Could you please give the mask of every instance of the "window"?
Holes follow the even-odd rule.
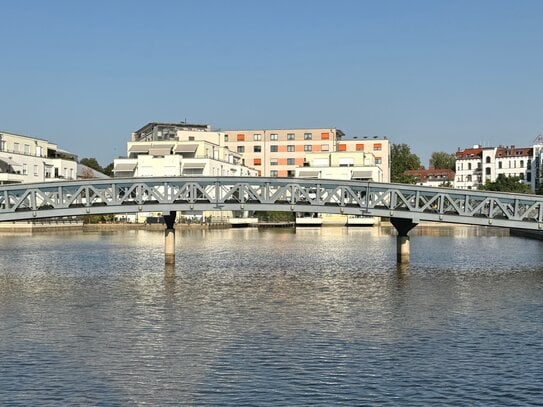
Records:
[[[520,160],[519,164],[520,168],[524,168],[524,160]]]
[[[305,152],[309,152],[312,151],[312,145],[304,145],[304,150]]]
[[[466,178],[466,182],[470,182],[472,181],[472,177],[471,175],[467,175]]]
[[[293,158],[287,158],[287,165],[295,165],[295,159]]]
[[[245,147],[243,146],[238,146],[237,149],[237,153],[244,153],[245,151]]]
[[[228,139],[228,134],[225,134],[224,137],[224,141],[226,142],[230,141]]]
[[[34,176],[38,176],[39,174],[38,165],[34,165]]]
[[[262,151],[262,147],[259,145],[257,146],[253,146],[253,152],[258,153],[260,153]]]
[[[273,141],[277,141],[278,139],[278,135],[274,133],[270,134],[270,140]]]
[[[245,141],[245,134],[237,134],[237,141]]]
[[[382,144],[380,143],[376,143],[375,145],[374,143],[373,150],[376,151],[381,151],[382,149]]]
[[[26,163],[22,165],[22,173],[23,175],[27,175],[27,165]]]
[[[26,144],[24,146],[24,154],[29,155],[30,153],[30,145]]]
[[[42,155],[42,147],[40,146],[36,146],[36,156],[41,157]]]
[[[287,140],[295,140],[295,134],[293,133],[287,133]]]
[[[519,178],[520,180],[524,180],[524,173],[519,173]]]
[[[487,167],[485,171],[485,175],[490,175],[491,171],[490,167]]]
[[[304,133],[304,140],[311,140],[312,138],[312,133]]]
[[[256,158],[253,160],[253,164],[256,166],[262,165],[261,164],[261,160],[260,158]]]
[[[376,157],[375,160],[375,164],[377,165],[381,165],[382,163],[382,158],[380,157]]]
[[[287,145],[287,152],[294,152],[295,150],[295,146],[293,145]]]
[[[468,163],[468,170],[471,170],[472,168],[472,164],[470,163]]]
[[[329,140],[330,136],[331,135],[327,132],[323,132],[322,134],[321,132],[321,139],[324,140]]]
[[[19,152],[19,143],[15,142],[14,145],[14,152]]]
[[[329,151],[329,145],[327,144],[322,144],[321,147],[321,151]]]
[[[347,148],[346,144],[339,144],[338,147],[338,151],[346,151],[346,146]]]
[[[278,152],[278,145],[271,145],[270,148],[270,152]]]
[[[278,164],[278,160],[276,159],[271,159],[270,161],[270,165],[273,166],[279,165]]]
[[[491,163],[491,159],[488,155],[486,158],[486,162],[487,164]]]
[[[278,175],[278,171],[276,170],[271,170],[270,172],[270,176],[273,177],[277,177]]]
[[[356,144],[356,151],[364,151],[364,144]]]
[[[261,138],[261,134],[253,134],[253,140],[256,141],[261,141],[262,137]]]
[[[1,140],[0,138],[0,151],[4,151],[5,150],[5,146],[6,144],[5,140]]]

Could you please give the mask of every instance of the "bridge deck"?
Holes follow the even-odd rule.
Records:
[[[543,228],[543,196],[438,188],[411,185],[335,180],[249,177],[154,177],[142,178],[73,181],[0,186],[0,221],[6,221],[100,214],[125,213],[145,211],[154,211],[168,213],[172,211],[242,210],[247,211],[284,211],[362,215],[410,219],[414,222],[427,221],[508,227],[522,229],[538,230]]]

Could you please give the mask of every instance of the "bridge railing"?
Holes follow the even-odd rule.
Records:
[[[0,220],[32,219],[59,216],[79,215],[87,213],[122,213],[142,211],[199,210],[288,210],[299,212],[341,213],[346,214],[409,218],[415,221],[428,220],[458,223],[489,224],[500,226],[540,229],[543,222],[543,197],[524,194],[515,194],[427,187],[411,185],[335,180],[247,177],[160,177],[98,180],[85,180],[0,186]]]

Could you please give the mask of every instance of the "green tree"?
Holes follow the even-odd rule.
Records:
[[[411,152],[410,147],[406,144],[393,144],[391,150],[391,182],[398,183],[415,183],[415,177],[404,174],[405,170],[415,170],[421,168],[420,158],[415,154]]]
[[[446,169],[455,170],[455,155],[444,152],[433,152],[431,156],[429,161],[430,167],[437,169]]]
[[[530,193],[531,191],[529,186],[521,182],[520,178],[515,176],[511,177],[508,177],[500,173],[497,178],[494,182],[487,181],[480,189],[490,191],[510,192],[521,193]]]
[[[103,168],[103,173],[108,176],[113,177],[114,173],[113,175],[114,164],[112,161],[111,163],[107,165],[107,166]]]
[[[86,166],[95,170],[103,173],[105,171],[104,170],[95,158],[84,158],[80,160],[80,164],[82,164]]]

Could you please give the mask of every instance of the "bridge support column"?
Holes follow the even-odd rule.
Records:
[[[175,229],[174,227],[176,215],[176,211],[170,211],[169,215],[162,214],[166,225],[165,234],[165,264],[175,264]]]
[[[397,263],[402,264],[409,263],[410,255],[410,242],[408,232],[418,224],[409,219],[395,218],[390,218],[390,221],[395,228],[398,234],[397,237]]]

